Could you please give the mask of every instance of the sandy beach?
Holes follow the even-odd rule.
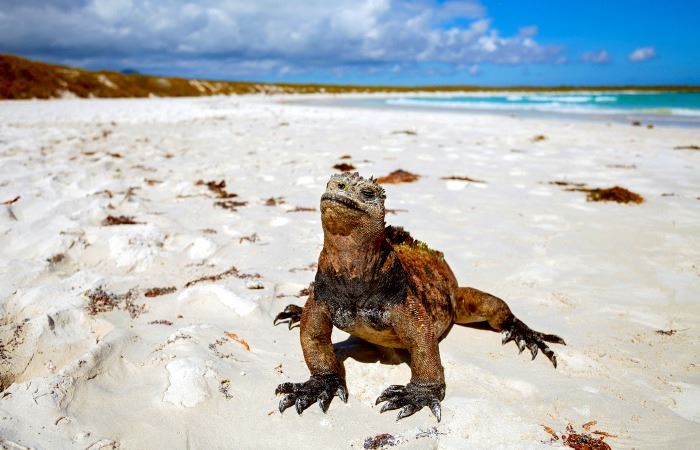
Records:
[[[0,231],[0,447],[12,449],[174,449],[361,448],[378,435],[389,434],[397,448],[563,448],[562,434],[586,432],[616,448],[693,448],[700,436],[700,151],[680,147],[700,145],[700,129],[496,115],[305,105],[283,96],[221,97],[210,98],[28,101],[0,101]],[[280,415],[274,390],[280,382],[308,379],[296,329],[271,325],[276,314],[289,303],[303,304],[323,240],[317,203],[328,179],[337,163],[351,164],[364,176],[383,176],[399,168],[420,175],[417,182],[387,185],[387,223],[403,227],[444,254],[461,284],[488,291],[506,300],[515,314],[534,329],[563,336],[568,346],[553,346],[560,364],[556,370],[542,356],[532,361],[493,331],[456,325],[440,347],[448,387],[439,424],[427,409],[397,423],[395,412],[380,414],[373,401],[389,384],[404,384],[410,379],[410,367],[346,359],[349,403],[335,399],[326,415],[315,405],[299,416],[291,409]],[[575,182],[594,188],[624,187],[644,197],[642,204],[587,201],[586,192],[568,191]],[[343,342],[347,335],[335,329],[334,342]],[[443,177],[470,177],[476,183]]]

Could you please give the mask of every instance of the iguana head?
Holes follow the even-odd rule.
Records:
[[[384,190],[373,178],[365,179],[356,172],[333,175],[328,182],[325,193],[321,196],[321,213],[324,232],[336,235],[364,234],[381,233],[384,229],[384,218],[385,212],[384,203],[385,195]]]

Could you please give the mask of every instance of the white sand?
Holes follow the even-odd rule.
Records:
[[[626,125],[434,112],[388,111],[291,105],[274,98],[233,98],[0,102],[0,202],[22,196],[12,207],[0,206],[0,340],[6,347],[0,375],[12,385],[0,394],[0,447],[15,448],[361,448],[365,438],[388,432],[398,437],[400,448],[553,448],[543,424],[561,433],[569,422],[579,431],[586,421],[617,437],[605,439],[615,448],[692,448],[700,435],[700,151],[674,150],[674,145],[700,145],[700,130],[687,128],[645,128]],[[562,335],[570,345],[556,348],[560,364],[556,371],[542,356],[532,362],[512,344],[502,347],[498,333],[456,326],[440,346],[448,385],[437,432],[419,435],[437,424],[427,409],[396,424],[394,412],[380,415],[373,401],[386,385],[408,382],[409,367],[346,361],[349,404],[335,400],[325,415],[314,405],[300,417],[291,409],[281,416],[273,390],[281,382],[307,379],[296,330],[272,326],[272,317],[288,303],[304,303],[296,294],[311,281],[322,238],[318,212],[286,212],[293,207],[316,207],[329,175],[344,153],[363,175],[383,175],[400,167],[424,176],[416,183],[387,187],[387,207],[402,210],[386,218],[444,252],[460,282],[506,298],[514,312],[533,328]],[[644,205],[588,203],[583,193],[568,192],[547,183],[556,179],[583,182],[596,187],[624,186],[646,197]],[[99,286],[118,295],[137,288],[133,303],[147,309],[133,320],[123,307],[90,317],[84,292]],[[227,190],[249,204],[234,212],[213,206],[213,195],[195,181],[227,180]],[[261,274],[260,279],[229,277],[184,288],[186,281],[227,271],[233,265],[243,274]],[[106,215],[132,215],[139,225],[101,226]],[[154,298],[143,297],[145,288],[175,286],[177,292]],[[439,179],[449,175],[464,175],[486,181],[483,185]],[[265,207],[265,198],[283,196],[286,204]],[[224,333],[231,331],[250,345],[250,351]],[[671,337],[655,333],[658,329],[679,331]],[[539,133],[548,138],[538,143],[530,139]],[[391,132],[415,129],[416,136]]]

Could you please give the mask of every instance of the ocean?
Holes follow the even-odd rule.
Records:
[[[569,92],[561,93],[523,92],[462,94],[457,96],[441,95],[422,95],[388,98],[380,100],[387,106],[394,107],[430,108],[516,114],[524,114],[559,115],[638,121],[696,126],[700,126],[700,92],[626,92]]]

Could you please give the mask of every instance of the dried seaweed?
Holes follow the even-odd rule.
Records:
[[[656,334],[661,335],[667,336],[671,336],[677,333],[678,330],[675,329],[663,330],[660,329],[655,331]]]
[[[619,203],[631,203],[640,204],[644,202],[644,198],[640,195],[625,188],[618,186],[614,186],[610,188],[595,188],[587,187],[585,183],[576,183],[564,181],[553,181],[548,183],[550,184],[562,187],[567,191],[572,192],[582,192],[586,193],[587,201],[598,202],[605,201],[603,202],[611,201]]]
[[[598,438],[586,433],[579,433],[575,432],[573,426],[569,423],[566,430],[568,434],[562,434],[562,440],[565,445],[576,450],[611,450],[611,447],[603,440],[605,436]]]
[[[253,243],[257,242],[259,239],[259,235],[258,237],[257,233],[253,233],[253,234],[245,236],[243,236],[240,238],[239,239],[239,244],[240,244],[246,241]]]
[[[123,216],[125,215],[115,216],[109,215],[101,222],[102,226],[109,226],[126,225],[130,225],[141,224],[144,222],[139,222],[135,221],[133,216]]]
[[[160,319],[162,320],[155,320],[148,322],[148,324],[153,325],[163,325],[172,326],[173,324],[174,323],[168,320]]]
[[[481,183],[486,183],[482,180],[479,180],[475,179],[465,176],[447,176],[445,177],[441,177],[442,180],[455,180],[468,182]]]
[[[333,166],[333,168],[342,172],[347,172],[357,169],[352,164],[346,163],[338,163]]]
[[[531,142],[540,142],[545,140],[548,138],[544,135],[540,134],[539,135],[535,135],[531,140],[533,141]]]
[[[230,388],[230,380],[226,379],[220,381],[219,392],[221,392],[227,400],[232,399],[233,397],[229,390]]]
[[[246,206],[248,202],[246,201],[240,201],[226,200],[224,201],[219,201],[214,203],[215,206],[235,212],[237,211],[239,207]]]
[[[56,265],[60,263],[65,260],[66,255],[62,253],[58,253],[46,259],[47,262],[51,265]]]
[[[365,440],[363,445],[364,449],[378,449],[398,445],[399,441],[396,437],[388,433],[382,433],[384,434],[379,434],[373,437],[367,437]]]
[[[559,436],[557,434],[551,427],[544,425],[542,425],[543,428],[545,432],[547,432],[551,437],[550,442],[552,442],[558,440],[559,440]]]
[[[616,436],[603,431],[596,430],[590,431],[591,428],[597,424],[597,421],[592,420],[583,424],[582,427],[585,431],[581,433],[576,432],[572,424],[566,425],[566,432],[561,434],[561,439],[563,444],[571,448],[578,450],[610,450],[611,448],[604,440],[605,437],[616,437]],[[550,426],[542,425],[543,429],[551,436],[549,443],[560,440],[560,437]],[[592,436],[592,434],[600,435],[601,437]]]
[[[585,186],[585,183],[579,183],[564,181],[550,181],[549,184],[558,186],[563,187],[581,187]]]
[[[615,186],[611,188],[588,188],[584,189],[580,188],[574,190],[579,191],[586,192],[588,201],[600,202],[601,201],[613,201],[619,203],[633,203],[640,204],[644,202],[644,200],[642,196],[627,189],[619,186]]]
[[[20,200],[21,196],[18,195],[12,199],[2,202],[3,205],[11,205],[15,203],[19,200]]]
[[[392,132],[391,134],[403,134],[413,136],[417,135],[417,132],[413,130],[409,129],[405,129],[407,130],[397,130]]]
[[[208,181],[206,182],[200,179],[194,185],[204,185],[219,198],[223,199],[227,199],[237,197],[238,195],[234,193],[231,193],[226,190],[226,181],[222,180],[218,182],[216,181]]]
[[[700,150],[700,146],[696,145],[688,145],[684,146],[678,146],[674,147],[674,149],[679,150]]]
[[[624,169],[635,169],[638,167],[634,164],[628,164],[630,165],[622,164],[609,164],[605,166],[609,168]]]
[[[133,302],[138,293],[134,289],[130,290],[123,294],[116,294],[108,292],[101,286],[83,293],[88,300],[86,307],[88,314],[93,316],[100,313],[109,312],[115,309],[120,309],[128,312],[132,319],[136,318],[145,311],[146,305],[144,304],[139,305]]]
[[[344,154],[339,157],[339,159],[344,160],[348,160],[352,158],[353,157],[349,154]]]
[[[310,207],[303,207],[297,206],[292,209],[288,210],[287,209],[287,213],[294,212],[315,212],[316,210],[316,208]]]
[[[266,199],[264,203],[265,206],[274,206],[281,205],[285,203],[284,197],[271,197],[267,199]]]
[[[234,266],[233,266],[225,271],[221,273],[213,275],[204,276],[194,280],[189,281],[185,284],[185,288],[188,288],[194,285],[202,282],[217,281],[230,276],[234,276],[238,278],[245,279],[256,279],[261,277],[259,273],[251,274],[240,273],[238,269]]]
[[[144,296],[150,298],[166,295],[176,292],[177,288],[173,286],[168,287],[157,287],[148,289],[144,292]]]
[[[239,343],[248,351],[250,351],[250,346],[246,341],[245,339],[241,338],[235,333],[226,331],[225,333],[227,337]]]
[[[383,184],[389,184],[408,183],[417,181],[420,177],[419,175],[408,172],[401,169],[398,169],[383,177],[379,177],[376,181]]]

